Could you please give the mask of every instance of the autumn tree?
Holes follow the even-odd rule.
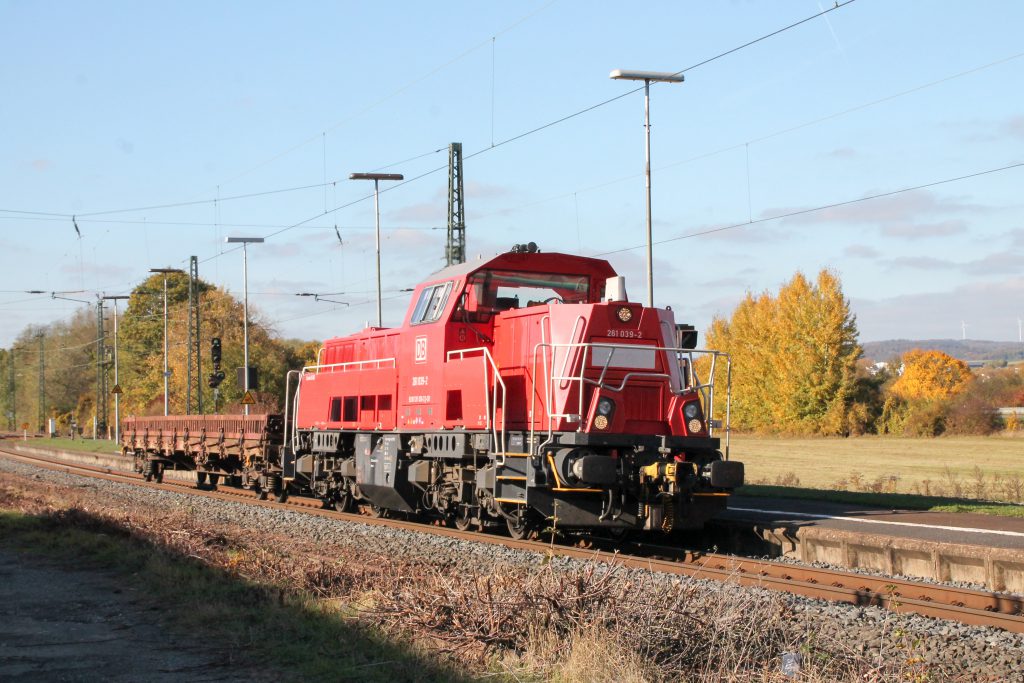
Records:
[[[120,327],[122,404],[124,414],[155,414],[163,411],[163,276],[158,274],[151,277],[133,290]],[[243,324],[243,305],[226,291],[200,281],[201,334],[199,347],[202,358],[203,376],[199,378],[205,412],[239,412],[244,389],[237,380],[237,371],[244,363]],[[300,342],[283,343],[255,309],[250,308],[249,333],[250,366],[258,370],[259,391],[255,391],[259,409],[274,412],[282,408],[286,371],[301,366],[303,346]],[[168,328],[169,410],[172,414],[183,414],[186,409],[188,365],[188,276],[173,274],[168,277]],[[218,336],[222,342],[221,368],[227,376],[217,389],[217,403],[215,409],[213,389],[208,386],[208,377],[211,371],[210,340]]]
[[[1001,398],[998,383],[989,379],[982,383],[977,382],[966,363],[937,350],[915,349],[904,354],[901,360],[901,374],[891,385],[879,426],[879,432],[916,436],[937,436],[943,434],[966,434],[981,435],[990,433],[998,427],[995,409]]]
[[[846,434],[850,432],[856,373],[856,362],[860,354],[854,317],[842,292],[839,277],[824,269],[813,283],[799,272],[774,295],[766,292],[756,297],[748,294],[728,319],[714,319],[707,336],[707,346],[730,353],[733,365],[733,420],[737,428],[807,434]]]
[[[890,390],[897,396],[907,401],[946,399],[961,393],[972,383],[973,377],[967,364],[940,351],[913,349],[902,356],[902,373]]]

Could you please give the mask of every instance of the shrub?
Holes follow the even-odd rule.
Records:
[[[996,431],[999,427],[999,419],[994,405],[980,396],[971,393],[959,397],[951,402],[945,416],[945,433],[952,435],[987,435]]]
[[[903,427],[903,434],[909,436],[929,437],[942,435],[946,431],[947,405],[941,401],[935,400],[933,401],[919,401],[910,404]]]

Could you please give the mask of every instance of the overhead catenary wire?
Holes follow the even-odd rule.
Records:
[[[653,244],[664,244],[726,231],[750,227],[759,224],[794,217],[897,195],[988,175],[1024,167],[1024,161],[989,169],[885,192],[877,193],[856,198],[783,213],[754,220],[697,231],[674,237],[657,240]],[[646,248],[643,244],[602,252],[595,256],[605,256]]]
[[[732,144],[685,158],[656,166],[653,170],[662,171],[709,158],[732,151],[748,148],[750,144],[754,144],[806,128],[911,94],[1024,57],[1024,51],[982,65],[881,97],[848,108],[751,138],[743,142]],[[633,180],[644,173],[640,172],[621,176],[585,187],[547,197],[514,207],[502,209],[498,212],[480,214],[476,216],[477,220],[499,214],[506,214],[579,194],[599,190],[619,183]],[[745,160],[749,165],[749,157]]]
[[[557,125],[624,98],[643,89],[643,85],[567,115],[505,139],[465,156],[466,161]],[[676,72],[675,75],[680,75],[746,48],[851,4],[856,0],[846,0],[833,6],[733,48],[717,54]],[[355,205],[374,197],[373,193],[361,197],[305,219],[264,236],[264,239],[269,239],[299,227],[320,217]],[[427,171],[399,182],[391,184],[379,190],[381,193],[394,191],[406,185],[447,169],[447,164]],[[240,249],[237,247],[220,252],[199,262],[204,263]]]
[[[334,180],[329,182],[254,192],[220,198],[168,203],[137,207],[75,214],[79,218],[147,210],[152,210],[209,204],[217,204],[222,201],[232,201],[288,192],[320,188],[338,183]],[[825,9],[677,71],[673,75],[681,75],[747,48],[852,4],[856,0],[845,0]],[[541,125],[499,141],[466,156],[467,160],[578,117],[643,90],[643,85],[627,91]],[[0,209],[0,212],[57,216],[70,218],[72,214]],[[409,179],[402,183],[388,186],[389,191],[447,168],[446,165]],[[366,200],[368,196],[317,215],[324,215]],[[430,152],[414,156],[412,160],[440,152],[447,148],[439,148]],[[296,146],[301,146],[321,137],[319,133]],[[284,229],[292,229],[313,219],[309,219]],[[471,49],[476,49],[490,42],[490,39]],[[399,164],[390,164],[379,168],[388,168]],[[337,127],[340,123],[325,130],[329,131]]]

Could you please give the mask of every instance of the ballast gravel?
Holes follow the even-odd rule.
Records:
[[[113,503],[128,503],[181,510],[206,522],[238,525],[255,532],[282,533],[337,549],[350,545],[361,549],[446,564],[457,563],[462,571],[485,573],[500,565],[536,566],[544,562],[555,567],[580,568],[585,561],[429,534],[246,504],[145,488],[47,470],[0,458],[0,471],[41,480],[60,486],[93,488]],[[809,637],[847,643],[851,654],[875,663],[897,655],[892,640],[896,636],[912,644],[914,655],[930,667],[937,680],[1024,681],[1024,635],[865,606],[852,606],[785,594],[782,600],[803,619]],[[668,585],[689,580],[711,592],[734,591],[778,600],[777,594],[761,589],[655,573]],[[649,576],[645,570],[623,570]]]

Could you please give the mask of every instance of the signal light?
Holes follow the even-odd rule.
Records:
[[[217,388],[225,378],[225,373],[222,371],[217,371],[210,374],[208,378],[208,383],[209,387],[213,388]]]
[[[219,365],[222,358],[222,351],[221,340],[218,336],[211,338],[211,357],[214,365]]]

